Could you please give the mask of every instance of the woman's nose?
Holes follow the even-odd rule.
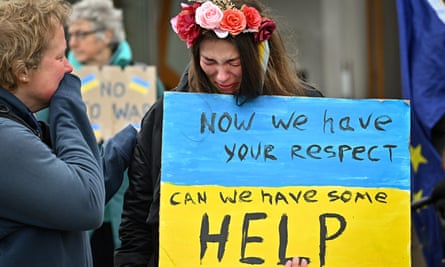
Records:
[[[230,76],[230,74],[228,70],[224,67],[222,66],[218,68],[216,76],[216,80],[219,82],[223,82],[228,80]]]
[[[65,69],[65,73],[71,73],[73,71],[73,67],[69,62],[67,58],[65,58],[65,63],[64,67]]]

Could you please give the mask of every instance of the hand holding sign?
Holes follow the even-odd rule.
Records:
[[[305,267],[309,266],[307,259],[303,258],[296,257],[286,262],[285,267]]]

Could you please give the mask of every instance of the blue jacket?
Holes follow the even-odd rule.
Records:
[[[87,230],[99,227],[103,219],[105,198],[104,175],[100,153],[86,113],[86,109],[80,95],[80,80],[74,75],[66,74],[51,101],[50,108],[51,112],[49,118],[52,150],[45,144],[26,126],[7,118],[0,117],[0,262],[0,266],[69,267],[92,266],[90,243]],[[0,100],[21,117],[31,123],[35,123],[35,118],[24,104],[7,90],[0,88]]]
[[[126,169],[129,163],[136,140],[136,131],[132,126],[128,125],[114,136],[106,141],[99,149],[101,150],[104,169],[104,173],[106,193],[106,206],[104,212],[104,222],[110,222],[113,234],[114,246],[117,247],[121,244],[118,235],[118,230],[121,219],[122,206],[123,200],[123,195],[128,185],[128,181]],[[122,41],[118,46],[115,52],[110,60],[109,65],[117,65],[123,67],[132,64],[132,52],[128,42]],[[83,65],[76,60],[72,52],[69,52],[67,57],[74,69],[80,69]],[[45,109],[37,113],[38,118],[44,121],[48,120],[49,109]]]

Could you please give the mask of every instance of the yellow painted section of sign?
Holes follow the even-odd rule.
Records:
[[[129,86],[130,89],[135,91],[139,93],[144,95],[147,94],[148,91],[146,87],[141,86],[135,83],[130,83]]]
[[[410,224],[410,212],[406,210],[410,199],[409,191],[400,189],[329,186],[257,187],[193,186],[182,186],[163,182],[161,189],[161,210],[163,219],[160,223],[160,266],[200,266],[204,267],[227,266],[253,266],[240,261],[247,259],[263,260],[258,266],[276,266],[279,261],[280,248],[285,257],[301,256],[310,258],[311,266],[410,266]],[[209,235],[219,235],[219,239],[227,242],[199,242]],[[228,219],[226,235],[220,233],[224,218]],[[208,229],[202,236],[203,223],[208,220]],[[222,253],[218,261],[218,249],[222,249]],[[249,216],[254,219],[245,221]],[[287,237],[287,244],[282,244]]]
[[[81,90],[82,93],[85,93],[91,90],[99,87],[100,86],[99,82],[100,81],[94,80],[90,82],[82,85]]]

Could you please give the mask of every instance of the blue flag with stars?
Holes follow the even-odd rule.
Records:
[[[430,195],[434,186],[444,175],[440,156],[431,143],[431,135],[432,129],[445,113],[445,5],[444,0],[397,0],[400,40],[402,84],[404,97],[410,100],[411,106],[411,142],[410,140],[412,192],[413,199],[418,199]],[[440,222],[434,207],[430,206],[413,212],[412,217],[417,234],[422,245],[426,263],[428,267],[439,267],[443,253]]]

